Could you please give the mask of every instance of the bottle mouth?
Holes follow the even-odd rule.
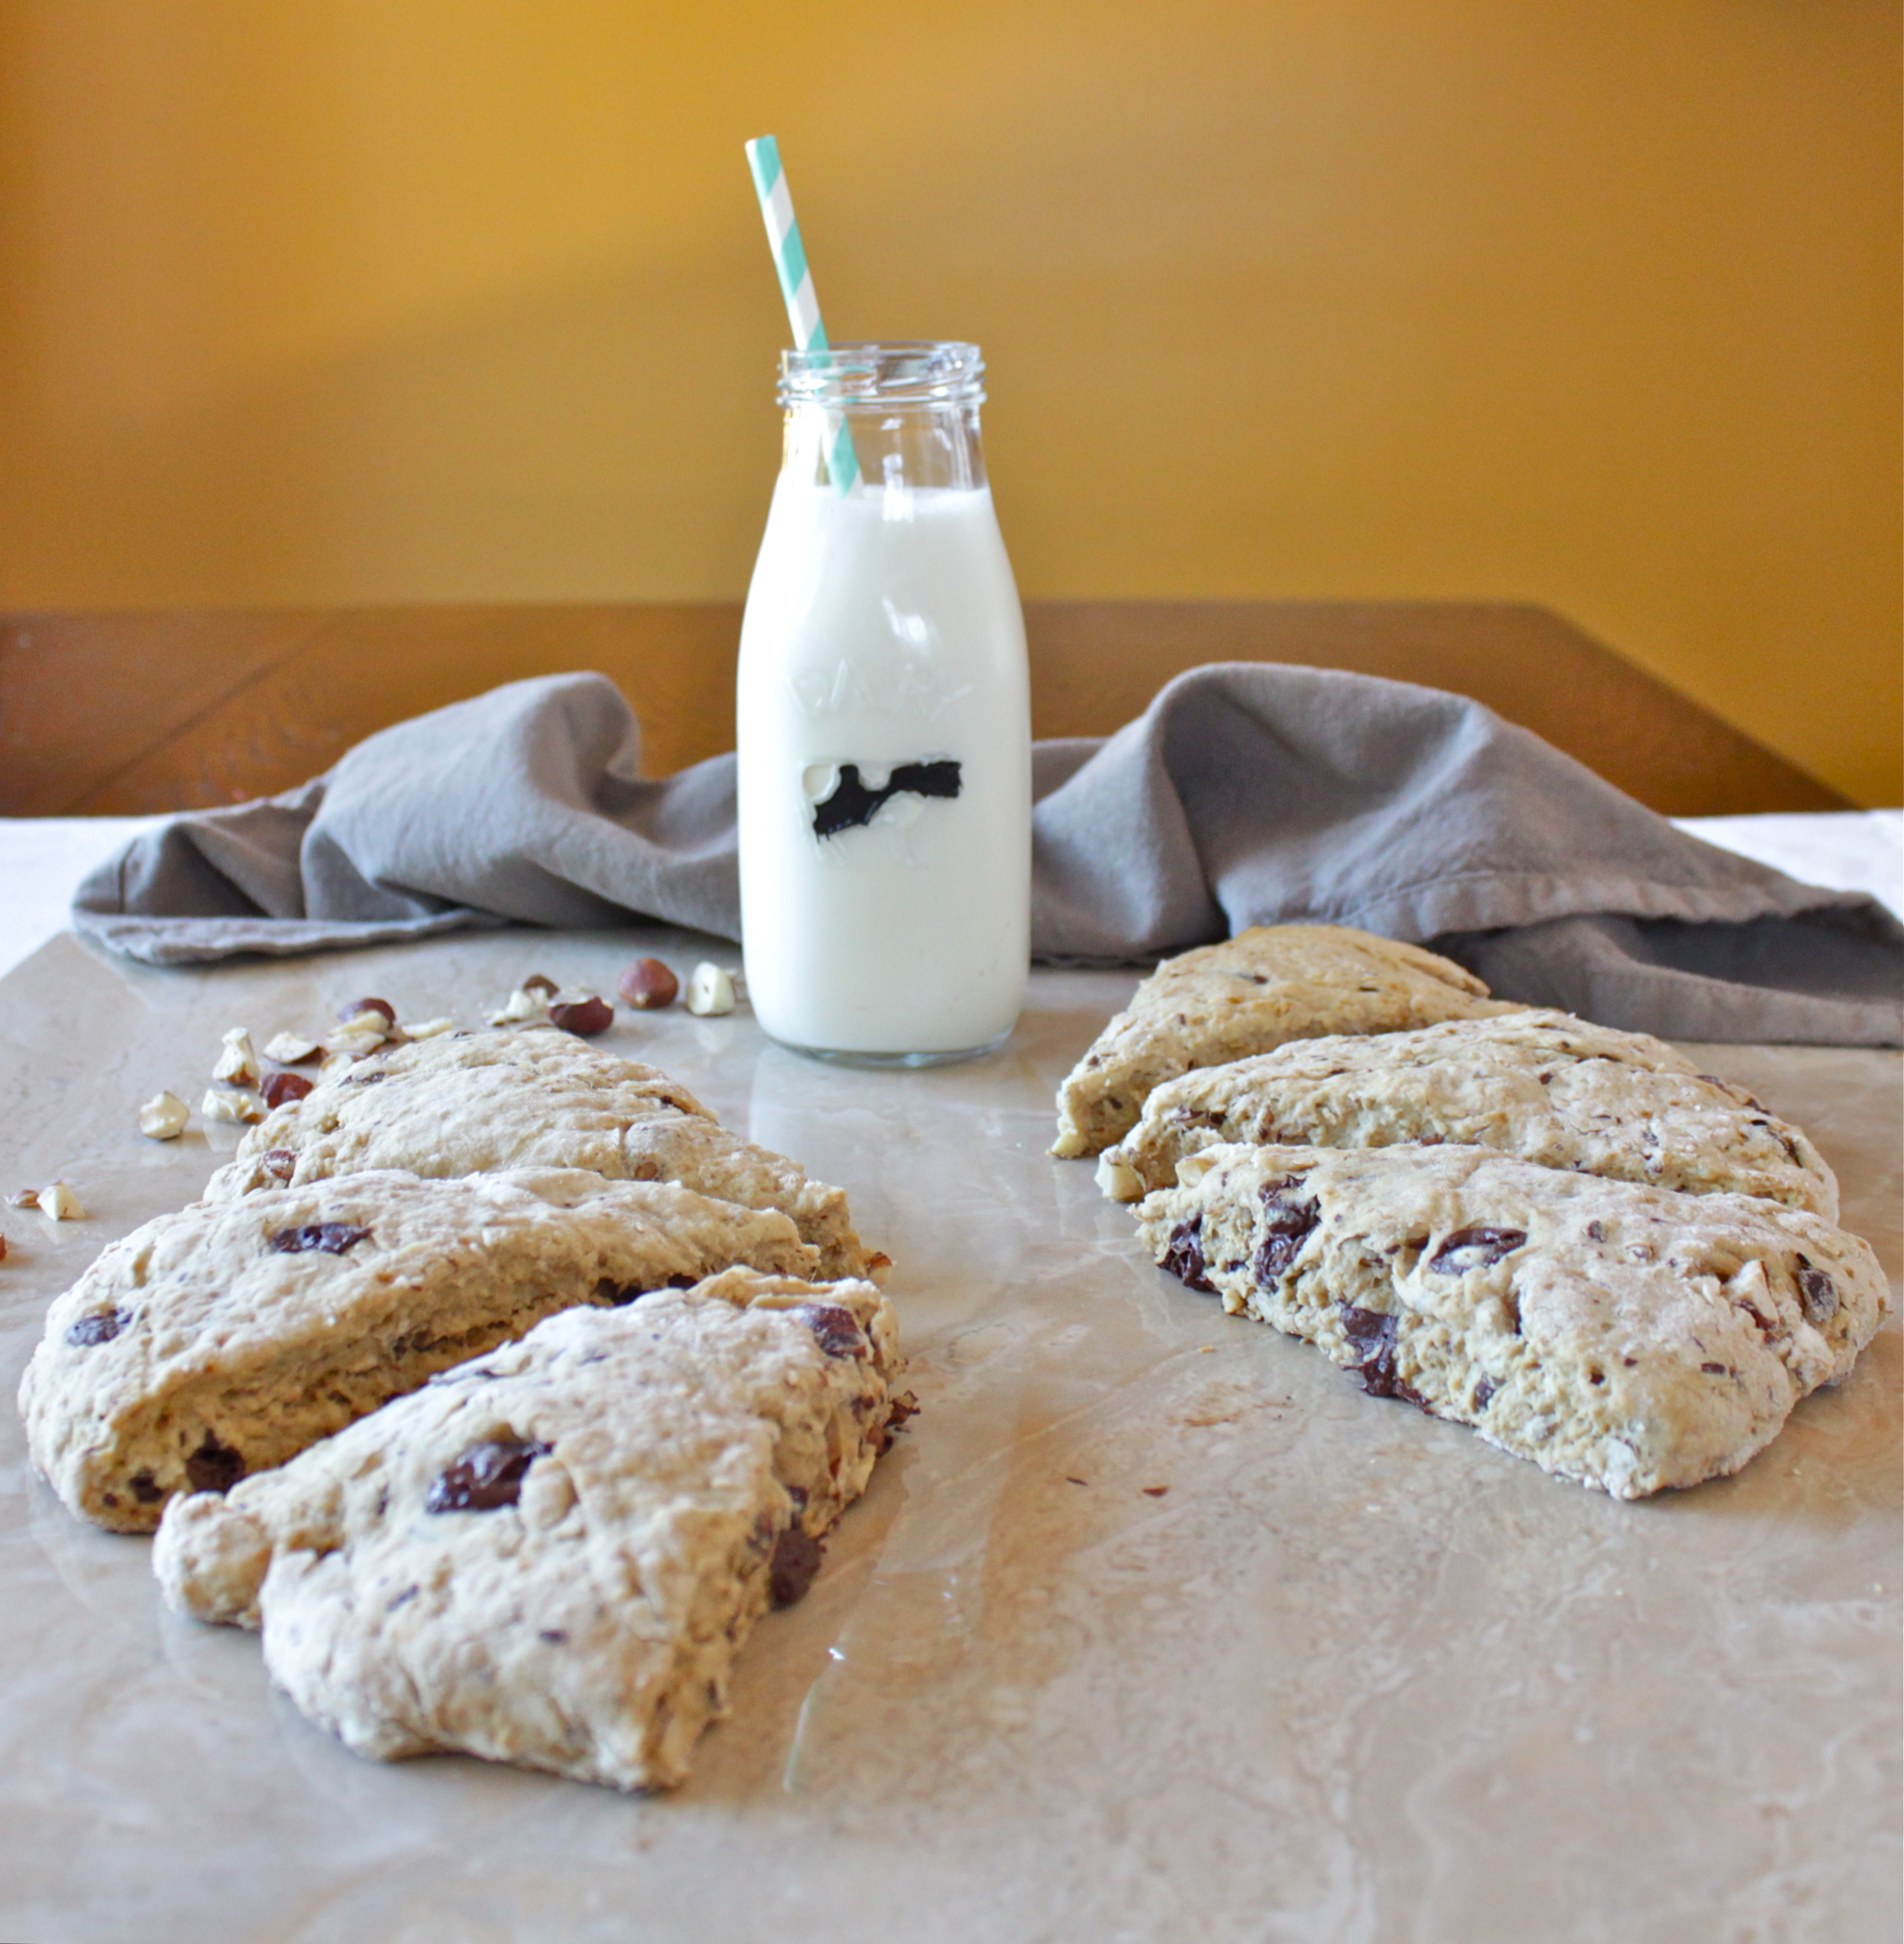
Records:
[[[924,341],[839,343],[826,348],[782,351],[777,396],[782,407],[817,403],[830,408],[976,405],[983,401],[983,361],[976,344]]]

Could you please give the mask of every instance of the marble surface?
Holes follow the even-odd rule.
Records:
[[[849,1188],[862,1232],[887,1249],[922,1413],[837,1534],[811,1594],[761,1625],[740,1663],[733,1719],[704,1741],[690,1783],[669,1799],[636,1799],[452,1757],[383,1767],[356,1760],[270,1691],[252,1636],[190,1624],[161,1608],[142,1543],[75,1524],[27,1469],[18,1421],[0,1410],[0,1938],[10,1944],[628,1944],[628,1940],[1071,1941],[1578,1944],[1839,1944],[1899,1934],[1899,1329],[1889,1323],[1848,1383],[1800,1406],[1783,1436],[1736,1479],[1631,1506],[1553,1479],[1398,1402],[1369,1399],[1311,1350],[1220,1310],[1153,1268],[1085,1165],[1047,1159],[1053,1089],[1135,975],[1044,972],[1007,1047],[970,1066],[883,1076],[828,1070],[767,1044],[749,1018],[622,1015],[604,1045],[671,1068],[733,1124]],[[171,973],[107,961],[57,937],[0,982],[7,1086],[0,1189],[65,1177],[91,1211],[83,1223],[0,1209],[0,1373],[11,1395],[49,1302],[110,1238],[192,1197],[237,1134],[199,1124],[170,1146],[138,1136],[133,1109],[162,1085],[196,1101],[225,1025],[268,1036],[369,993],[471,1024],[530,970],[600,987],[643,948],[680,961],[733,951],[672,934],[513,932],[357,954]],[[1700,1057],[1809,1127],[1846,1181],[1846,1216],[1899,1274],[1899,1060],[1893,1054],[1733,1046]]]

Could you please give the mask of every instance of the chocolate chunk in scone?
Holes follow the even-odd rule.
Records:
[[[1183,1185],[1148,1196],[1136,1212],[1152,1255],[1191,1285],[1219,1293],[1225,1307],[1307,1340],[1359,1374],[1364,1389],[1474,1427],[1485,1440],[1554,1472],[1628,1499],[1736,1471],[1774,1437],[1800,1398],[1846,1375],[1888,1308],[1889,1287],[1868,1245],[1815,1215],[1741,1195],[1692,1195],[1545,1168],[1478,1146],[1399,1145],[1358,1151],[1232,1145],[1207,1149],[1183,1162]]]
[[[387,1168],[439,1178],[522,1167],[582,1168],[614,1179],[669,1181],[746,1207],[783,1210],[819,1252],[824,1275],[864,1274],[871,1260],[854,1230],[842,1190],[809,1178],[796,1163],[724,1129],[691,1092],[659,1070],[585,1046],[570,1034],[544,1029],[499,1029],[439,1037],[379,1050],[343,1068],[246,1133],[232,1162],[212,1177],[204,1198],[217,1201],[264,1188]]]
[[[1130,1130],[1153,1089],[1187,1072],[1269,1051],[1289,1041],[1337,1034],[1380,1034],[1517,1009],[1490,999],[1485,984],[1457,965],[1420,948],[1347,928],[1320,925],[1250,928],[1223,943],[1196,948],[1164,962],[1110,1022],[1059,1089],[1055,1156],[1074,1158],[1097,1154]]]
[[[1177,1162],[1205,1148],[1232,1142],[1358,1148],[1433,1141],[1486,1145],[1541,1165],[1690,1192],[1752,1194],[1835,1220],[1838,1187],[1831,1170],[1802,1130],[1773,1117],[1742,1089],[1697,1072],[1685,1056],[1652,1037],[1596,1026],[1557,1012],[1520,1012],[1370,1038],[1335,1036],[1292,1044],[1265,1055],[1194,1072],[1155,1089],[1136,1128],[1100,1158],[1097,1178],[1108,1194],[1126,1201],[1175,1183]]]
[[[679,1782],[703,1727],[724,1713],[730,1667],[762,1610],[800,1597],[820,1565],[822,1538],[863,1488],[890,1434],[899,1360],[890,1308],[869,1283],[814,1284],[736,1271],[618,1311],[573,1310],[544,1322],[521,1341],[461,1367],[225,1495],[182,1498],[169,1506],[153,1559],[167,1600],[198,1619],[260,1626],[269,1671],[304,1713],[364,1756],[387,1759],[449,1749],[630,1789]]]
[[[190,1208],[157,1218],[108,1248],[52,1309],[19,1392],[31,1456],[72,1511],[121,1532],[152,1530],[167,1498],[182,1490],[227,1489],[470,1356],[520,1335],[544,1316],[576,1304],[612,1305],[739,1263],[774,1272],[813,1273],[816,1255],[783,1213],[743,1208],[672,1185],[612,1182],[583,1171],[526,1170],[442,1182],[393,1172],[356,1175]]]

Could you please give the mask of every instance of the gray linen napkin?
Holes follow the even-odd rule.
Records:
[[[1114,737],[1040,743],[1035,750],[1034,951],[1042,959],[1101,963],[1140,961],[1262,922],[1339,922],[1433,946],[1478,972],[1500,994],[1675,1038],[1893,1045],[1904,1043],[1904,927],[1870,898],[1812,887],[1684,834],[1530,733],[1458,695],[1350,673],[1255,663],[1212,665],[1180,676]],[[379,732],[300,790],[232,808],[188,814],[136,839],[84,881],[73,907],[75,929],[112,949],[161,965],[381,942],[506,922],[597,928],[645,916],[739,938],[733,756],[717,757],[662,782],[638,778],[639,727],[625,699],[605,676],[577,673],[522,681]]]

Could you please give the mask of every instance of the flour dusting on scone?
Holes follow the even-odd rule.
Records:
[[[1097,1178],[1108,1194],[1126,1201],[1177,1182],[1177,1163],[1203,1149],[1229,1142],[1367,1148],[1408,1142],[1483,1144],[1543,1165],[1691,1192],[1751,1194],[1836,1220],[1838,1187],[1831,1169],[1801,1129],[1776,1118],[1743,1089],[1695,1072],[1690,1060],[1656,1038],[1591,1025],[1563,1012],[1529,1011],[1369,1038],[1334,1036],[1291,1044],[1265,1055],[1194,1072],[1153,1090],[1136,1127],[1100,1158]]]
[[[1129,1006],[1110,1021],[1059,1089],[1055,1155],[1071,1159],[1097,1154],[1129,1131],[1154,1088],[1188,1071],[1269,1051],[1288,1042],[1327,1034],[1386,1033],[1519,1009],[1490,999],[1486,985],[1462,967],[1421,948],[1340,926],[1288,926],[1251,928],[1225,942],[1187,951],[1164,962],[1138,989]]]
[[[800,1597],[820,1564],[820,1540],[863,1488],[911,1399],[895,1394],[900,1362],[892,1312],[874,1285],[851,1281],[822,1285],[735,1270],[685,1291],[661,1291],[620,1311],[572,1310],[542,1322],[521,1341],[461,1367],[228,1495],[187,1497],[169,1507],[153,1559],[167,1600],[196,1618],[261,1627],[267,1667],[302,1711],[359,1754],[384,1760],[451,1750],[632,1790],[679,1783],[704,1726],[725,1713],[730,1667],[762,1612]]]
[[[274,1111],[241,1140],[233,1161],[211,1178],[205,1198],[216,1201],[260,1189],[387,1168],[439,1178],[522,1167],[583,1168],[614,1179],[669,1181],[748,1207],[781,1209],[819,1251],[826,1276],[863,1274],[874,1265],[854,1229],[843,1191],[808,1178],[797,1163],[726,1130],[688,1090],[660,1070],[589,1047],[567,1033],[505,1028],[443,1036],[379,1050],[331,1074],[307,1095]]]
[[[729,1265],[810,1275],[816,1259],[784,1213],[740,1207],[670,1184],[615,1183],[583,1170],[526,1170],[440,1181],[391,1172],[343,1176],[161,1215],[110,1246],[53,1306],[18,1393],[31,1456],[70,1510],[120,1532],[151,1531],[174,1492],[229,1485],[272,1466],[472,1354],[520,1335],[545,1316],[577,1304],[617,1305],[672,1281],[690,1284]]]
[[[1816,1216],[1739,1195],[1695,1196],[1544,1168],[1478,1146],[1391,1146],[1361,1150],[1230,1146],[1207,1149],[1182,1163],[1183,1186],[1152,1194],[1137,1213],[1154,1258],[1192,1287],[1219,1293],[1225,1306],[1308,1341],[1359,1374],[1364,1389],[1475,1428],[1484,1439],[1551,1472],[1628,1499],[1736,1471],[1775,1435],[1799,1399],[1847,1375],[1887,1309],[1889,1286],[1869,1245]]]

